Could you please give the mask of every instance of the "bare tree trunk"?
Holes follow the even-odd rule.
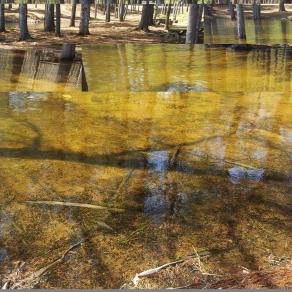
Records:
[[[46,5],[45,14],[45,22],[44,31],[47,32],[53,32],[55,30],[54,17],[54,4],[44,4]]]
[[[5,6],[4,4],[0,4],[0,32],[6,32],[5,25]]]
[[[150,5],[149,10],[149,17],[148,24],[151,26],[155,25],[154,24],[154,4],[148,4]]]
[[[256,20],[260,20],[261,18],[261,5],[260,1],[254,0],[253,3],[253,19]]]
[[[79,35],[89,35],[89,28],[90,10],[90,0],[82,0],[81,3],[81,9],[80,22],[79,31]]]
[[[56,36],[60,37],[61,35],[61,6],[60,4],[56,4],[56,21],[55,32]]]
[[[165,23],[165,30],[168,30],[169,28],[170,17],[171,11],[171,1],[167,6],[166,18]]]
[[[139,25],[138,29],[145,31],[145,32],[149,32],[149,25],[150,25],[149,21],[151,18],[151,10],[153,14],[153,11],[151,9],[151,5],[149,4],[149,0],[146,0],[146,4],[143,4],[141,19]]]
[[[31,38],[31,37],[28,31],[27,20],[27,4],[19,4],[19,20],[20,36],[19,40],[22,41],[26,40]]]
[[[194,44],[198,43],[198,39],[200,26],[202,16],[203,6],[202,4],[191,4],[189,8],[188,23],[186,37],[186,44]]]
[[[285,12],[286,11],[285,6],[285,0],[280,0],[279,7],[279,12]]]
[[[243,4],[236,4],[237,12],[237,25],[238,35],[240,39],[246,39],[245,25],[244,12],[243,8]]]
[[[232,20],[236,20],[235,11],[234,7],[235,9],[235,7],[233,3],[231,2],[233,1],[229,1],[229,12],[231,19]]]
[[[71,14],[70,23],[70,27],[75,27],[75,23],[76,13],[77,2],[76,0],[72,0],[72,5]]]
[[[106,5],[106,22],[110,22],[111,18],[111,5],[110,0],[107,0]]]

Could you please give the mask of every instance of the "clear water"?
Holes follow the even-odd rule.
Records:
[[[18,261],[23,261],[33,272],[55,260],[72,244],[87,236],[92,238],[68,256],[63,264],[57,265],[41,282],[41,287],[91,288],[106,287],[116,288],[133,277],[136,273],[193,252],[193,246],[199,251],[208,250],[211,254],[209,265],[219,268],[221,272],[234,272],[240,265],[254,270],[268,265],[267,259],[271,254],[281,257],[291,255],[292,153],[292,95],[289,91],[261,92],[122,92],[114,91],[103,93],[1,93],[0,98],[0,277],[16,267]],[[28,204],[35,200],[86,203],[126,209],[123,213],[75,207]],[[115,231],[110,230],[99,222],[104,222]]]

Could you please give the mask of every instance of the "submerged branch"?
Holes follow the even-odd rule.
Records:
[[[39,281],[39,278],[42,276],[58,264],[64,261],[65,257],[67,256],[69,252],[78,247],[83,243],[90,239],[87,237],[80,240],[80,241],[71,246],[64,252],[62,256],[48,265],[40,269],[31,275],[13,284],[9,289],[22,288],[22,286],[27,285],[33,286],[34,283]]]
[[[121,213],[125,211],[125,209],[116,208],[112,208],[103,206],[88,204],[68,202],[52,201],[26,201],[23,203],[32,204],[38,204],[43,205],[41,204],[50,205],[55,205],[73,207],[77,207],[94,209],[103,210],[107,210],[109,211]]]
[[[196,253],[190,255],[185,257],[185,258],[164,264],[155,268],[152,268],[144,271],[135,275],[135,276],[130,282],[130,283],[122,285],[121,289],[127,288],[128,284],[133,284],[136,286],[141,279],[141,278],[149,276],[161,271],[162,270],[167,268],[184,262],[192,258],[196,258],[209,255],[209,252],[203,252],[199,255],[196,251]]]

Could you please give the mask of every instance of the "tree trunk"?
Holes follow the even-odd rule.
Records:
[[[202,4],[191,4],[189,8],[188,23],[186,37],[186,44],[194,44],[198,43],[198,39],[200,26],[202,16],[203,6]]]
[[[237,12],[237,23],[238,37],[241,39],[246,39],[245,25],[245,21],[244,14],[243,4],[236,4]]]
[[[5,26],[5,6],[4,4],[0,4],[0,32],[4,32],[6,31]]]
[[[286,11],[285,6],[285,0],[280,0],[279,7],[279,12],[285,12]]]
[[[75,27],[76,10],[77,5],[77,1],[75,0],[73,0],[72,3],[71,15],[70,22],[70,27]]]
[[[138,29],[145,31],[145,32],[149,32],[149,28],[148,28],[150,24],[149,22],[151,18],[151,12],[153,13],[152,8],[151,10],[151,5],[149,4],[149,0],[146,0],[146,4],[143,4],[141,19],[139,25]],[[153,19],[153,14],[152,16]]]
[[[75,53],[76,45],[74,44],[65,43],[62,47],[62,50],[60,56],[60,60],[64,60],[73,61],[75,57]]]
[[[254,0],[253,3],[253,19],[256,20],[260,20],[261,18],[261,4],[259,0],[257,1],[258,0]]]
[[[165,30],[169,30],[169,26],[171,10],[171,1],[167,6],[166,18],[165,23]]]
[[[111,18],[111,5],[110,0],[107,0],[106,5],[106,22],[110,22]]]
[[[30,38],[31,38],[29,32],[28,33],[27,18],[27,4],[19,4],[19,20],[20,36],[19,40],[22,41],[26,40]]]
[[[125,9],[125,5],[123,0],[120,0],[119,7],[119,21],[123,22],[124,20]]]
[[[47,32],[53,32],[55,30],[54,17],[54,4],[45,4],[45,24],[44,31]]]
[[[56,23],[55,32],[56,36],[60,37],[61,35],[61,6],[60,4],[56,4]]]
[[[81,3],[81,9],[80,22],[79,31],[79,35],[89,35],[89,27],[90,9],[90,0],[82,0]]]
[[[155,25],[154,24],[154,4],[148,4],[150,5],[149,10],[149,17],[148,24],[151,26]]]
[[[234,5],[231,0],[230,2],[229,0],[229,13],[232,21],[233,19],[233,21],[236,20],[235,12]]]

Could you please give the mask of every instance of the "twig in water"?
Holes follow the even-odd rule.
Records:
[[[130,169],[126,176],[124,177],[117,190],[114,196],[114,198],[116,198],[120,195],[121,191],[124,186],[129,180],[133,174],[134,173],[134,169],[132,169],[134,168]]]
[[[70,247],[63,253],[63,255],[56,260],[45,267],[42,268],[37,271],[30,276],[13,284],[11,287],[11,289],[16,289],[14,288],[20,287],[28,283],[32,283],[32,284],[36,281],[42,276],[55,266],[63,261],[69,252],[76,248],[89,239],[88,237],[82,239],[81,240]]]
[[[188,256],[182,259],[164,264],[155,268],[149,269],[135,275],[135,277],[131,280],[129,284],[133,283],[136,286],[141,279],[142,278],[151,275],[160,271],[170,266],[176,265],[185,261],[192,258],[198,257],[198,253],[196,253]],[[122,289],[127,287],[127,284],[125,284],[120,288]]]
[[[69,202],[51,201],[26,201],[23,203],[32,204],[39,204],[54,205],[65,206],[74,207],[89,208],[93,209],[106,210],[114,212],[118,212],[121,213],[125,211],[125,209],[115,208],[106,207],[97,205],[87,204],[77,203]]]
[[[3,290],[8,289],[9,289],[10,280],[8,280],[8,282],[7,280],[1,288],[1,289],[5,289]]]

